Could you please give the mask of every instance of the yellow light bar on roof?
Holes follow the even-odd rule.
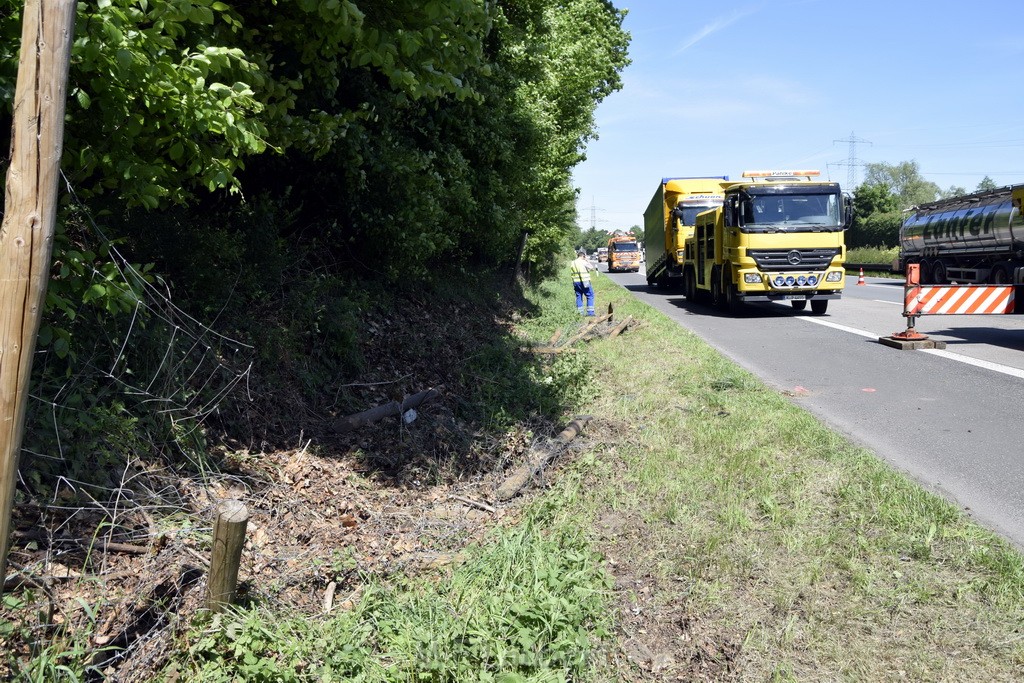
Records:
[[[797,177],[820,176],[820,171],[816,170],[769,170],[765,171],[759,170],[757,171],[744,171],[742,176],[750,178],[765,177]]]

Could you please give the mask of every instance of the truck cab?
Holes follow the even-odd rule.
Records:
[[[641,260],[640,249],[635,235],[631,233],[619,234],[609,239],[607,248],[608,254],[608,272],[638,272]]]
[[[840,298],[844,285],[846,253],[844,235],[852,217],[850,198],[842,193],[837,183],[812,181],[817,171],[748,171],[743,174],[746,180],[726,185],[723,206],[698,214],[693,236],[687,239],[684,251],[684,294],[689,298],[710,297],[712,303],[733,310],[744,302],[763,301],[789,301],[795,310],[803,310],[809,301],[813,314],[824,314],[830,300]]]

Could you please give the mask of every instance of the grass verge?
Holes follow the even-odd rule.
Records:
[[[451,569],[415,577],[369,578],[344,611],[317,618],[254,607],[192,624],[165,680],[237,681],[634,681],[647,680],[880,681],[1011,681],[1024,679],[1024,563],[1015,549],[868,453],[827,429],[808,413],[609,280],[596,279],[599,311],[612,302],[617,317],[631,315],[643,322],[622,336],[585,345],[536,372],[537,383],[570,383],[562,395],[575,397],[569,408],[596,416],[578,446],[585,450],[545,479],[552,485],[511,522],[496,529]],[[553,283],[534,292],[534,314],[518,323],[520,333],[538,342],[579,326],[568,284]]]
[[[608,632],[607,576],[577,528],[551,519],[548,505],[537,505],[516,525],[496,530],[484,544],[467,549],[465,560],[447,575],[368,582],[353,603],[353,608],[322,620],[253,608],[215,616],[172,667],[188,680],[277,682],[320,681],[488,681],[514,683],[521,681],[553,682],[579,678],[589,668],[593,644]]]
[[[605,430],[580,500],[582,517],[600,520],[594,534],[622,590],[619,631],[627,650],[636,633],[644,633],[634,664],[615,669],[609,677],[627,681],[637,670],[703,678],[778,681],[978,680],[1007,681],[1024,679],[1024,564],[1017,549],[972,522],[959,510],[816,421],[811,415],[727,360],[690,333],[606,280],[598,280],[598,299],[614,301],[616,313],[645,319],[649,324],[625,338],[598,343],[588,349],[595,373],[594,399],[588,411],[601,417]]]

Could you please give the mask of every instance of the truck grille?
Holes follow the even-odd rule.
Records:
[[[748,250],[746,254],[754,260],[761,271],[813,270],[823,269],[829,266],[834,256],[840,253],[840,248],[820,248],[818,249],[770,249]]]

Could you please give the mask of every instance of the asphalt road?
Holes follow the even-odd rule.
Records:
[[[856,285],[857,277],[848,278],[842,300],[830,302],[827,315],[814,316],[782,304],[753,304],[736,317],[685,300],[679,293],[648,288],[643,270],[639,273],[617,273],[608,275],[642,300],[666,314],[833,427],[940,494],[964,507],[975,519],[1024,548],[1024,315],[978,316],[931,316],[918,319],[916,330],[948,343],[946,350],[904,351],[878,344],[878,338],[907,328],[902,314],[902,281],[866,277],[864,285]]]

